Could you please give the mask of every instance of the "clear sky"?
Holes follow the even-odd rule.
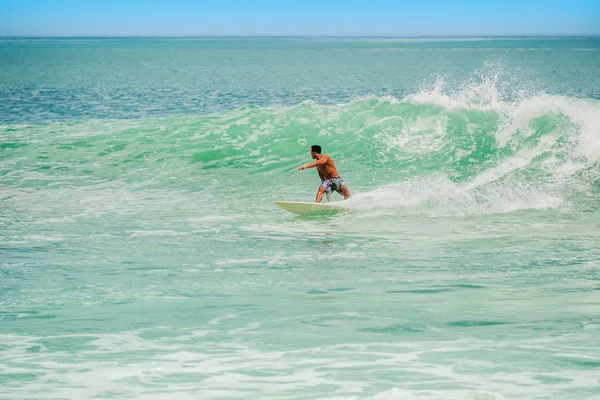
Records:
[[[488,35],[600,35],[600,0],[361,0],[211,0],[0,0],[0,36],[435,36]]]

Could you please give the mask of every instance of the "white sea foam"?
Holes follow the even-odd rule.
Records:
[[[575,364],[564,364],[559,372],[551,364],[567,360],[594,362],[598,359],[589,355],[589,347],[577,343],[574,335],[538,340],[521,340],[505,343],[479,339],[434,341],[420,340],[401,343],[385,342],[341,343],[288,350],[269,349],[245,339],[263,335],[283,321],[277,320],[249,324],[247,330],[236,330],[237,341],[219,339],[224,332],[216,330],[222,321],[240,318],[234,313],[208,322],[207,329],[184,329],[173,332],[167,327],[168,336],[160,338],[160,326],[147,332],[159,334],[155,339],[148,338],[145,330],[105,334],[88,335],[84,334],[42,337],[2,335],[0,339],[5,348],[0,359],[4,374],[31,374],[30,378],[9,389],[13,396],[28,394],[41,398],[53,398],[59,395],[71,398],[89,398],[112,392],[122,397],[139,396],[146,398],[185,398],[200,395],[204,398],[241,398],[251,392],[262,398],[297,397],[300,392],[311,391],[311,398],[434,399],[446,398],[473,399],[529,398],[547,395],[550,388],[545,382],[551,382],[552,393],[570,393],[597,388],[594,370],[579,370]],[[539,364],[540,350],[549,362]],[[356,370],[362,371],[359,379],[355,374]],[[73,342],[59,349],[59,344]],[[511,362],[502,354],[514,357]]]

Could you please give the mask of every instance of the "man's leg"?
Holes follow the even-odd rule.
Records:
[[[325,192],[325,190],[324,188],[320,186],[317,193],[316,198],[316,203],[320,203],[322,199]]]
[[[350,198],[350,192],[348,188],[345,185],[341,187],[341,189],[343,193],[344,199],[346,199]]]

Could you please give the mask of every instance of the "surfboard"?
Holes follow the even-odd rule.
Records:
[[[275,201],[275,204],[285,210],[302,216],[311,215],[321,215],[334,214],[344,209],[335,203],[339,202],[327,203],[301,202]]]

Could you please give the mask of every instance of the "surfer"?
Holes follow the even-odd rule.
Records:
[[[301,171],[304,169],[316,167],[317,170],[322,183],[319,187],[316,197],[316,203],[320,203],[325,193],[328,200],[331,201],[331,195],[334,190],[347,199],[350,197],[350,193],[346,185],[339,175],[334,160],[329,155],[321,154],[322,148],[318,145],[313,145],[311,148],[311,156],[315,161],[309,164],[299,167],[298,170]]]

